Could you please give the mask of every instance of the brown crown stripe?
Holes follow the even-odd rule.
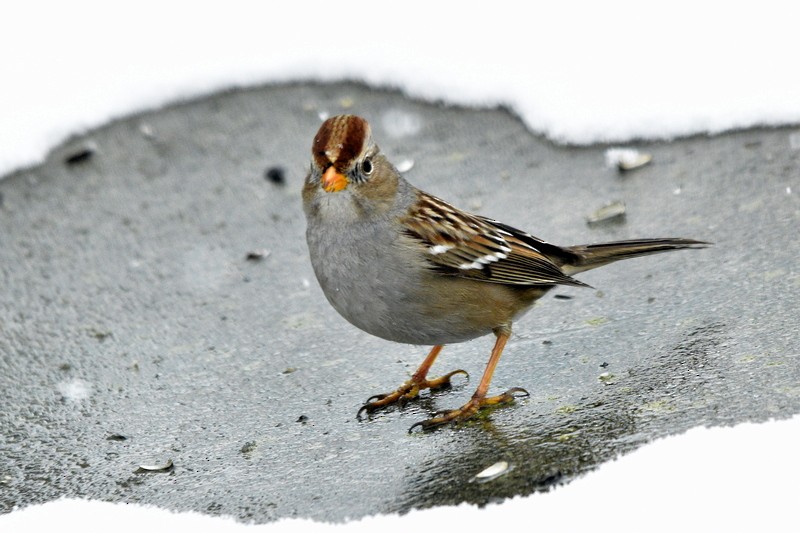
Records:
[[[351,115],[340,115],[328,119],[321,126],[314,140],[312,154],[319,167],[326,168],[332,163],[338,171],[344,172],[361,153],[369,136],[369,125],[364,119]]]

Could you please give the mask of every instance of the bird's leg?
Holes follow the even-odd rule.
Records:
[[[390,393],[371,396],[359,410],[357,416],[359,416],[364,412],[371,412],[375,410],[397,402],[405,402],[417,396],[421,390],[428,388],[432,390],[443,388],[449,386],[451,377],[457,374],[467,375],[466,371],[459,369],[448,373],[440,377],[431,380],[427,379],[428,372],[444,345],[436,345],[431,350],[414,374],[396,390]]]
[[[487,393],[493,374],[498,363],[505,345],[510,335],[510,330],[498,328],[495,332],[497,338],[486,368],[475,392],[469,402],[457,409],[442,412],[430,419],[412,425],[409,432],[418,426],[425,430],[451,422],[469,419],[477,413],[479,409],[483,407],[512,402],[517,395],[527,396],[528,392],[518,387],[513,388],[499,395],[488,397]]]

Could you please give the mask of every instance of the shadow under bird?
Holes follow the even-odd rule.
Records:
[[[655,238],[563,247],[551,244],[503,223],[463,211],[409,184],[383,154],[372,138],[369,122],[355,115],[341,115],[326,119],[313,140],[311,166],[303,188],[303,204],[307,222],[307,242],[315,275],[329,302],[347,321],[366,332],[394,342],[434,346],[414,374],[395,391],[370,397],[358,412],[368,412],[416,397],[421,389],[447,387],[453,374],[467,373],[459,369],[437,378],[428,379],[429,370],[445,344],[462,342],[494,332],[496,340],[483,375],[470,401],[456,409],[437,413],[431,418],[410,426],[425,429],[470,418],[483,407],[511,402],[526,390],[516,387],[494,396],[487,395],[491,380],[513,325],[536,301],[556,285],[587,286],[572,275],[623,259],[681,249],[706,247],[708,243],[684,238]]]

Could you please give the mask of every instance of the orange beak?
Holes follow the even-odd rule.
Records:
[[[335,170],[334,166],[330,166],[324,173],[321,181],[323,189],[327,192],[338,192],[346,188],[349,183],[348,178]]]

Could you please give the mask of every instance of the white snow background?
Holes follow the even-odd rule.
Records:
[[[726,2],[673,1],[633,2],[431,2],[414,1],[202,2],[168,1],[105,2],[74,0],[69,2],[6,2],[0,16],[0,175],[42,161],[48,150],[69,136],[131,113],[227,88],[275,81],[357,79],[376,85],[401,87],[411,96],[475,105],[506,104],[518,113],[530,128],[563,143],[622,142],[634,138],[664,138],[753,126],[800,123],[800,17],[795,2]],[[563,487],[479,509],[470,506],[414,511],[402,516],[380,516],[340,525],[285,520],[274,524],[252,525],[196,514],[179,514],[133,505],[61,500],[0,515],[0,531],[231,531],[405,531],[441,527],[449,530],[672,531],[676,529],[790,531],[797,526],[800,416],[791,420],[713,429],[700,428],[649,444]]]

